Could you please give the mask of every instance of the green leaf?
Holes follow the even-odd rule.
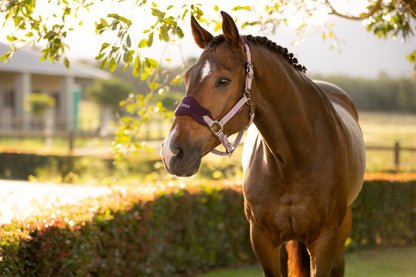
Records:
[[[237,6],[232,8],[233,11],[244,10],[251,10],[251,7],[249,6]]]
[[[108,57],[104,58],[106,59],[103,59],[100,65],[100,69],[104,69],[106,67],[108,59]]]
[[[149,88],[153,90],[157,89],[159,87],[159,83],[155,82],[153,82],[149,84]]]
[[[131,63],[128,63],[124,66],[123,71],[126,72],[129,67]]]
[[[109,27],[109,24],[107,22],[104,18],[100,18],[100,22],[103,27]]]
[[[101,48],[100,52],[106,49],[106,48],[110,46],[110,44],[108,43],[103,43],[101,47]]]
[[[153,59],[149,58],[145,58],[145,63],[150,67],[157,68],[159,66],[157,61]]]
[[[43,51],[43,55],[42,55],[40,60],[42,61],[40,62],[44,62],[46,59],[49,53],[49,49],[44,49]]]
[[[178,86],[182,84],[183,78],[179,75],[178,75],[171,81],[171,85],[176,85]]]
[[[139,56],[136,56],[136,57],[134,61],[133,73],[132,73],[134,77],[138,77],[140,74],[141,65],[141,61]]]
[[[184,34],[182,30],[178,25],[176,28],[176,34],[177,34],[179,38],[182,38],[180,39],[184,38]]]
[[[130,26],[132,24],[131,20],[128,19],[122,16],[120,17],[120,21],[121,21],[127,25]]]
[[[130,49],[131,45],[131,40],[129,35],[128,34],[126,41],[127,48],[128,46]]]
[[[164,25],[162,25],[159,30],[160,34],[160,38],[164,40],[166,42],[170,41],[169,40],[168,27]]]
[[[6,37],[8,41],[12,42],[18,40],[18,38],[14,36],[7,35],[7,37]]]
[[[13,18],[15,25],[15,27],[17,27],[23,19],[23,17],[19,16],[14,16]]]
[[[128,50],[130,51],[125,51],[123,57],[124,62],[129,63],[133,62],[133,56],[135,52],[135,50]]]
[[[140,48],[144,48],[147,44],[147,39],[142,39],[139,43],[138,47]]]
[[[6,52],[8,53],[3,54],[0,59],[0,61],[5,61],[11,56],[11,52]]]
[[[145,67],[145,68],[141,74],[140,77],[141,80],[146,80],[150,75],[150,70],[149,72],[148,67]]]
[[[120,15],[115,13],[110,13],[112,14],[108,14],[107,17],[109,17],[113,18],[117,20],[120,20],[121,16]]]
[[[152,15],[156,17],[158,17],[158,18],[161,22],[164,18],[166,14],[167,13],[162,12],[159,10],[155,8],[152,8]]]
[[[408,59],[410,63],[414,63],[416,60],[416,49],[414,52],[406,56],[407,60]]]
[[[109,63],[109,68],[110,72],[113,72],[116,68],[117,64],[114,58],[115,57],[112,57]]]
[[[153,43],[153,39],[154,33],[152,33],[154,32],[150,33],[148,38],[147,45],[149,47],[151,47]]]
[[[68,70],[70,67],[70,63],[68,59],[68,58],[65,57],[64,60],[64,65]]]
[[[105,54],[106,53],[102,53],[95,57],[96,60],[99,60],[103,58]]]

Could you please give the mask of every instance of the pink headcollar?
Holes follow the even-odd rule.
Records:
[[[189,115],[191,116],[200,123],[210,128],[213,134],[218,137],[225,148],[226,152],[213,149],[211,152],[215,154],[224,156],[226,155],[231,156],[241,140],[245,131],[250,126],[254,119],[254,111],[250,96],[252,81],[254,78],[254,71],[251,56],[251,50],[249,42],[243,35],[242,37],[244,44],[247,57],[246,74],[244,93],[241,99],[219,120],[214,120],[209,110],[201,106],[193,96],[185,96],[181,101],[175,111],[175,116],[182,115]],[[227,136],[224,132],[223,127],[233,116],[240,112],[245,104],[250,105],[249,121],[248,125],[238,133],[237,137],[233,144],[230,143]]]

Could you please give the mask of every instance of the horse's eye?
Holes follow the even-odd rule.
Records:
[[[216,87],[224,87],[228,86],[231,82],[231,80],[226,78],[219,78],[216,82]]]

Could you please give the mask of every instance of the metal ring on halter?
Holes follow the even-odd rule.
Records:
[[[251,91],[247,89],[244,90],[244,95],[246,98],[247,99],[245,104],[249,106],[250,108],[249,116],[251,117],[251,116],[254,112],[253,101],[252,103],[251,96]]]
[[[212,133],[217,136],[222,132],[223,132],[223,126],[218,122],[220,121],[214,120],[212,125],[210,126],[209,127]],[[216,131],[215,132],[214,127],[217,127],[218,129],[218,131]]]

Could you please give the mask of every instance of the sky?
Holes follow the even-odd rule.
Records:
[[[399,39],[380,39],[368,32],[362,23],[328,16],[323,12],[315,16],[312,23],[318,25],[327,22],[334,22],[333,32],[337,39],[338,46],[331,50],[330,47],[335,41],[330,39],[323,40],[321,31],[313,28],[301,36],[297,35],[296,23],[298,19],[294,17],[289,18],[289,25],[279,26],[274,34],[267,32],[268,38],[285,47],[295,54],[301,64],[306,65],[309,74],[334,75],[347,75],[355,77],[376,78],[382,72],[394,77],[408,77],[413,67],[405,57],[416,49],[416,37],[404,43]],[[95,30],[94,22],[101,16],[111,12],[130,13],[133,19],[138,18],[137,33],[142,33],[141,26],[148,26],[148,20],[155,21],[149,14],[150,10],[144,11],[137,9],[129,10],[129,6],[114,6],[103,3],[97,1],[97,7],[89,13],[80,14],[74,25],[83,17],[83,25],[67,38],[70,46],[68,53],[71,59],[93,60],[98,53],[102,42],[112,39],[108,37],[97,38],[94,34]],[[183,28],[186,37],[182,41],[168,47],[163,43],[155,39],[152,49],[142,50],[144,55],[153,57],[158,60],[162,52],[167,51],[166,55],[174,60],[179,61],[182,55],[186,58],[200,56],[201,50],[193,43],[188,17]],[[237,5],[235,1],[209,1],[211,7],[203,9],[210,12],[209,16],[220,18],[220,15],[213,12],[212,6],[217,4],[221,10],[224,10],[235,16],[230,10],[232,6]],[[240,30],[240,34],[264,35],[264,32],[252,28]],[[6,41],[5,37],[7,32],[0,32],[0,41]],[[46,8],[50,7],[45,0],[38,1]],[[243,5],[253,1],[241,0],[237,4]],[[214,34],[212,25],[205,28]],[[358,1],[351,0],[354,4]],[[5,30],[9,30],[7,24]]]

